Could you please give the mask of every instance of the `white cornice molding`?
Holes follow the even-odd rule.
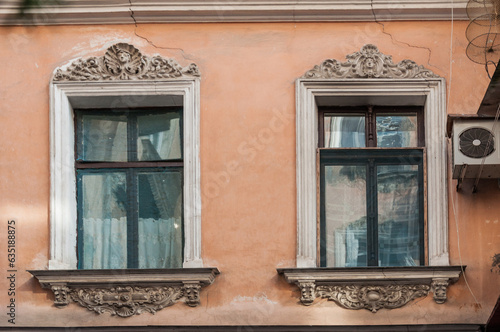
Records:
[[[298,1],[284,0],[182,0],[113,0],[64,0],[60,6],[48,6],[28,11],[26,18],[20,19],[18,13],[19,0],[8,0],[0,2],[0,25],[51,25],[74,24],[133,24],[132,12],[137,23],[174,23],[191,22],[195,23],[212,22],[324,22],[359,21],[430,20],[467,20],[466,9],[467,0],[456,0],[452,1],[438,0],[358,0],[354,1],[344,0],[302,0]]]

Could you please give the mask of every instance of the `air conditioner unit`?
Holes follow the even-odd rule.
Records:
[[[476,178],[480,175],[480,178],[500,178],[500,122],[496,124],[494,131],[492,131],[494,122],[493,118],[489,120],[477,119],[472,120],[468,119],[455,119],[453,123],[452,140],[453,138],[453,179]],[[483,164],[482,171],[480,165]]]

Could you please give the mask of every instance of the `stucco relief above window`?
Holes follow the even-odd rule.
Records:
[[[198,306],[201,287],[211,284],[219,271],[215,268],[204,267],[201,255],[201,205],[199,149],[200,75],[196,64],[182,66],[174,60],[157,55],[145,56],[133,45],[118,43],[108,48],[103,55],[76,60],[56,70],[50,84],[51,164],[50,218],[51,241],[49,270],[30,271],[44,287],[54,291],[56,306],[63,306],[73,301],[97,313],[110,312],[122,317],[158,310],[184,299],[189,306]]]
[[[382,308],[392,309],[400,307],[412,300],[433,292],[436,303],[445,303],[447,286],[457,280],[465,267],[449,265],[445,122],[446,124],[445,81],[430,70],[409,59],[394,63],[391,56],[381,53],[375,45],[367,44],[359,51],[346,56],[346,61],[328,59],[315,66],[296,81],[297,221],[297,268],[278,269],[288,282],[296,284],[301,290],[301,302],[308,306],[318,297],[327,298],[348,309],[367,309],[375,312]]]
[[[104,56],[86,58],[73,61],[67,68],[60,68],[56,70],[53,78],[53,82],[73,81],[113,81],[136,80],[155,80],[192,77],[199,77],[200,75],[197,65],[193,63],[184,68],[174,60],[157,55],[150,57],[142,55],[138,49],[131,45],[124,43],[118,43],[108,48]]]

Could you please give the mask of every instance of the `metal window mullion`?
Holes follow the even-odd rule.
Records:
[[[137,170],[131,168],[126,169],[127,179],[127,248],[127,268],[138,268],[138,187]],[[128,162],[134,162],[138,160],[137,151],[137,140],[138,136],[137,121],[137,116],[133,113],[129,113],[127,127],[127,154]]]
[[[367,164],[367,188],[366,192],[367,202],[367,266],[378,266],[378,213],[377,190],[376,167],[375,160],[370,158]]]
[[[82,199],[78,197],[78,195],[82,195],[82,174],[77,171],[76,173],[77,177],[77,268],[80,269],[84,269],[83,263],[84,251],[83,239],[84,233],[83,227],[82,204],[83,204]]]
[[[127,268],[138,268],[138,197],[137,170],[133,169],[126,169],[127,187],[127,202],[128,200],[127,209]]]
[[[419,236],[420,258],[420,265],[425,265],[425,217],[424,212],[425,214],[425,201],[424,178],[424,164],[423,159],[418,165],[418,188],[419,194],[418,192],[419,202]]]
[[[320,222],[320,231],[319,229],[320,237],[320,267],[327,267],[327,253],[326,232],[326,210],[325,187],[325,181],[326,183],[325,175],[325,171],[326,165],[322,162],[320,162]]]
[[[137,146],[138,134],[137,121],[137,117],[135,113],[130,113],[128,118],[127,129],[127,150],[128,162],[138,161],[138,154],[137,156],[138,151]]]

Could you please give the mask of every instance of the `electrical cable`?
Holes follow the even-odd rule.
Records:
[[[474,299],[475,302],[479,307],[480,305],[478,301],[469,284],[463,268],[463,262],[461,253],[460,242],[459,230],[458,223],[458,215],[456,210],[455,201],[452,195],[451,199],[453,210],[456,229],[457,235],[457,246],[459,258],[459,262],[466,286]],[[453,59],[453,45],[454,23],[454,0],[451,0],[451,22],[450,45],[450,81],[448,87],[449,88],[448,92],[448,96],[447,107],[449,107],[451,98],[452,73]]]

